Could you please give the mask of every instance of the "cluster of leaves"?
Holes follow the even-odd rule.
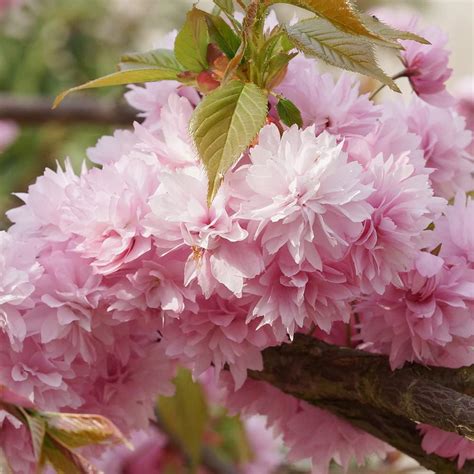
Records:
[[[117,72],[63,92],[56,100],[55,107],[72,91],[114,85],[165,80],[176,80],[186,85],[193,85],[205,96],[195,111],[191,124],[191,131],[198,152],[207,170],[209,183],[208,199],[210,203],[217,192],[224,175],[252,142],[267,119],[269,94],[273,94],[278,98],[277,108],[282,122],[289,126],[293,124],[301,125],[301,115],[296,106],[272,91],[284,77],[288,64],[298,51],[338,67],[373,77],[398,92],[398,87],[377,65],[374,50],[375,44],[395,49],[402,49],[397,39],[409,39],[425,43],[424,39],[410,33],[396,30],[382,23],[376,18],[357,12],[349,0],[240,0],[236,2],[244,13],[242,22],[235,17],[233,0],[214,0],[216,7],[210,14],[195,7],[188,13],[185,24],[177,36],[173,51],[160,49],[144,53],[128,54],[122,57]],[[278,25],[270,31],[265,31],[264,22],[270,7],[277,3],[286,3],[309,10],[314,16],[291,25]]]
[[[83,474],[89,474],[100,473],[84,457],[77,453],[76,449],[91,445],[123,443],[127,444],[126,440],[117,428],[107,419],[98,415],[74,414],[65,413],[43,412],[38,411],[30,401],[10,391],[6,387],[0,386],[0,408],[16,418],[26,426],[31,435],[33,449],[39,472],[49,463],[58,473]]]

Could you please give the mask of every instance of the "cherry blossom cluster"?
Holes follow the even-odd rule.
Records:
[[[472,134],[444,87],[450,73],[444,35],[436,29],[422,30],[432,45],[404,41],[403,61],[416,95],[378,104],[359,92],[359,81],[353,74],[333,75],[318,71],[317,62],[300,55],[290,63],[287,75],[277,91],[295,103],[302,113],[303,128],[283,126],[272,103],[269,121],[252,146],[225,176],[216,197],[208,207],[206,171],[198,158],[189,131],[190,116],[201,99],[196,90],[171,81],[131,87],[125,98],[139,111],[141,123],[102,138],[86,152],[89,160],[77,174],[68,162],[38,178],[25,194],[17,194],[23,204],[7,213],[13,225],[0,236],[0,384],[34,402],[42,410],[100,413],[112,419],[125,433],[148,429],[156,395],[173,393],[172,380],[177,364],[185,364],[198,377],[212,366],[225,390],[228,407],[242,413],[267,415],[267,422],[282,434],[293,459],[313,458],[314,473],[326,473],[332,459],[346,467],[352,458],[361,463],[369,453],[384,453],[391,448],[327,412],[284,394],[269,385],[247,379],[247,369],[262,370],[262,349],[290,341],[295,333],[311,331],[327,341],[388,355],[394,369],[410,361],[446,367],[459,367],[474,364],[474,202],[465,194],[474,189]],[[0,411],[0,443],[15,473],[32,473],[33,452],[27,430],[10,415]],[[473,442],[423,425],[424,449],[448,457],[458,456],[459,464],[474,457]],[[137,445],[144,446],[151,436],[135,434]]]

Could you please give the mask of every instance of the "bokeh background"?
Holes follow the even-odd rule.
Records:
[[[2,107],[2,98],[39,96],[51,99],[62,90],[113,71],[117,59],[122,52],[151,49],[163,34],[180,25],[193,0],[59,0],[0,0],[0,115]],[[86,124],[45,123],[22,126],[17,139],[0,153],[0,228],[8,226],[3,212],[19,203],[12,193],[24,191],[37,175],[68,156],[77,168],[85,157],[84,150],[95,143],[100,136],[111,131],[115,126]],[[358,0],[359,7],[363,10],[380,6],[389,6],[398,10],[408,8],[420,11],[426,23],[440,24],[449,32],[452,51],[451,64],[455,71],[450,84],[453,88],[462,77],[472,76],[474,69],[474,34],[473,30],[474,0]],[[124,88],[110,88],[87,93],[91,97],[120,102]],[[291,17],[294,12],[290,7],[280,6],[276,8],[281,17]],[[382,59],[383,66],[390,72],[397,72],[399,65]],[[210,8],[211,0],[201,0],[199,4],[201,8]]]

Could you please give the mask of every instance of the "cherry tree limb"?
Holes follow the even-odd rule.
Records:
[[[293,343],[267,349],[263,352],[264,368],[263,372],[251,371],[252,378],[270,383],[285,392],[316,406],[328,410],[412,457],[429,469],[441,474],[458,472],[470,474],[474,471],[474,462],[466,463],[463,469],[458,470],[455,462],[435,455],[429,455],[421,449],[421,437],[415,425],[424,423],[474,439],[474,366],[460,369],[447,369],[410,364],[396,371],[391,370],[387,357],[348,348],[333,346],[301,334],[296,336]]]
[[[51,122],[57,122],[67,124],[74,123],[126,125],[130,126],[137,117],[137,112],[128,105],[104,100],[98,100],[87,97],[78,97],[69,99],[57,109],[51,110],[52,99],[43,97],[21,97],[4,94],[0,94],[0,120],[11,120],[21,124],[41,124]]]

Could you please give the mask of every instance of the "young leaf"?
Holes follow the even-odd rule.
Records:
[[[157,409],[159,417],[161,421],[169,432],[173,434],[182,443],[186,453],[190,456],[192,465],[195,467],[199,465],[203,442],[204,432],[206,428],[208,420],[208,410],[204,393],[201,386],[197,383],[193,381],[190,372],[184,369],[180,369],[174,381],[176,387],[176,391],[174,397],[160,397],[157,402]]]
[[[133,69],[120,71],[88,82],[79,86],[74,87],[63,92],[57,96],[53,104],[53,108],[56,108],[64,99],[68,95],[73,92],[88,89],[112,86],[123,85],[133,83],[140,83],[164,80],[179,80],[177,71],[169,69],[164,69],[153,67],[149,67],[147,68]]]
[[[93,466],[83,457],[69,449],[59,441],[53,437],[47,434],[45,437],[43,451],[42,464],[49,462],[58,474],[100,474],[100,471]]]
[[[267,90],[271,90],[281,83],[284,78],[286,74],[288,63],[298,54],[296,53],[289,54],[283,53],[279,53],[272,58],[271,58],[267,65],[265,77],[265,87]]]
[[[399,30],[395,29],[379,20],[377,17],[365,14],[361,14],[361,18],[363,22],[370,30],[374,32],[379,36],[384,38],[388,41],[395,41],[399,39],[404,40],[412,40],[418,42],[422,44],[431,44],[426,39],[420,36],[413,33]]]
[[[46,424],[43,418],[39,415],[31,414],[26,410],[19,408],[20,411],[26,420],[27,426],[30,432],[32,441],[33,451],[35,456],[35,460],[39,462],[41,458],[46,430]]]
[[[194,72],[200,72],[208,68],[207,57],[207,49],[209,42],[209,36],[206,19],[206,13],[194,7],[187,13],[186,21],[183,27],[176,37],[174,48],[176,58],[185,69]]]
[[[213,15],[207,15],[206,19],[208,26],[211,42],[214,42],[229,59],[233,58],[238,50],[241,42],[239,38],[229,25],[220,17]]]
[[[248,463],[252,458],[254,454],[251,448],[244,425],[238,416],[231,417],[225,413],[214,421],[214,430],[220,437],[220,443],[216,445],[216,450],[222,457],[230,462],[230,463],[240,465]]]
[[[91,415],[59,413],[42,413],[47,425],[48,433],[61,442],[69,448],[75,448],[107,442],[129,444],[123,436],[116,426],[106,418],[99,415]]]
[[[213,0],[216,5],[224,12],[230,15],[234,15],[234,11],[233,0]]]
[[[370,76],[389,86],[393,90],[401,92],[393,80],[382,71],[377,64],[371,44],[362,38],[342,31],[324,19],[315,17],[287,27],[287,33],[298,49],[308,55],[317,57],[336,67]]]
[[[350,0],[266,0],[266,5],[270,5],[278,3],[285,3],[294,5],[310,11],[321,17],[325,18],[338,28],[346,32],[367,37],[373,39],[378,37],[376,33],[370,31],[363,23],[359,15],[352,6]]]
[[[175,71],[178,73],[184,70],[176,58],[173,51],[165,49],[156,49],[142,53],[129,53],[121,56],[119,66],[120,70],[139,69],[145,68],[150,66],[161,69]]]
[[[192,118],[190,127],[197,149],[207,171],[209,184],[208,191],[208,198],[209,204],[216,194],[225,173],[236,161],[254,139],[265,122],[267,111],[267,93],[254,84],[250,83],[245,83],[235,80],[221,87],[204,98],[195,110]]]
[[[280,118],[282,122],[286,125],[290,127],[295,124],[299,127],[302,127],[303,122],[300,110],[296,106],[295,104],[288,99],[282,97],[277,104],[277,110]]]

